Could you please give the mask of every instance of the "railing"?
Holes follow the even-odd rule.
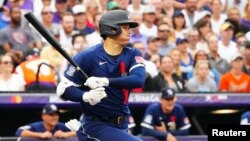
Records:
[[[202,94],[197,94],[188,93],[184,94],[177,94],[177,98],[178,98],[177,102],[185,106],[244,106],[249,105],[250,107],[250,94],[229,94],[224,93]],[[49,103],[55,103],[59,105],[75,105],[79,103],[77,103],[72,102],[68,101],[64,101],[56,96],[56,94],[52,93],[0,93],[0,105],[3,106],[13,106],[17,105],[21,106],[30,105],[32,104],[33,106],[46,104]],[[160,94],[158,93],[144,93],[142,94],[131,94],[129,100],[130,105],[143,105],[158,101],[159,101]]]
[[[0,141],[78,141],[78,139],[76,138],[58,139],[54,138],[46,140],[31,138],[25,138],[9,137],[0,137]],[[178,136],[180,137],[176,137],[178,141],[207,141],[207,136]],[[151,137],[139,137],[144,141],[158,141],[158,140]]]

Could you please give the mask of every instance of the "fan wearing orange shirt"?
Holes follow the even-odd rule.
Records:
[[[239,54],[235,54],[231,59],[231,70],[227,73],[222,76],[221,75],[220,86],[220,91],[225,92],[240,92],[238,93],[250,92],[250,76],[242,72],[243,62],[243,57]]]

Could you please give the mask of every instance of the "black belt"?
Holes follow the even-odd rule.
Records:
[[[127,120],[128,120],[128,117],[126,116],[120,116],[114,117],[110,117],[106,119],[105,117],[105,119],[100,117],[94,116],[92,116],[91,120],[94,121],[101,121],[110,123],[114,124],[119,125],[123,123]]]

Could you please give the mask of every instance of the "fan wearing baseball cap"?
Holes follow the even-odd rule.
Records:
[[[230,62],[231,66],[231,70],[227,73],[222,76],[221,75],[220,86],[220,91],[225,92],[230,92],[245,93],[250,91],[250,79],[249,75],[248,75],[242,71],[243,65],[243,58],[240,53],[236,53],[235,55],[231,56]]]
[[[169,88],[164,88],[162,91],[161,97],[160,98],[160,102],[150,104],[147,108],[145,112],[144,117],[141,124],[142,130],[142,135],[145,136],[150,136],[154,137],[158,139],[170,141],[176,140],[175,136],[185,135],[189,135],[189,129],[191,125],[184,109],[181,105],[177,104],[176,103],[177,98],[176,98],[174,89]]]
[[[35,122],[24,126],[19,127],[17,131],[16,132],[16,136],[20,137],[31,138],[49,139],[52,138],[67,138],[76,136],[76,132],[74,132],[67,128],[64,124],[64,123],[59,122],[59,111],[56,105],[52,104],[48,104],[43,107],[41,118],[42,118],[42,121]]]

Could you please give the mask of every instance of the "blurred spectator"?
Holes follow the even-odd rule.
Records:
[[[240,51],[244,49],[245,48],[245,44],[247,41],[247,39],[244,33],[239,32],[239,33],[236,34],[236,39],[237,49]]]
[[[176,42],[177,48],[180,51],[181,55],[181,61],[180,66],[181,70],[184,74],[185,78],[187,78],[187,73],[193,70],[193,59],[191,55],[187,50],[188,42],[186,38],[177,38]]]
[[[175,47],[175,45],[174,44],[169,42],[169,39],[171,35],[171,30],[172,30],[169,24],[165,23],[159,23],[158,26],[158,36],[160,40],[160,46],[158,50],[158,53],[162,56],[163,56],[167,55],[170,49]]]
[[[11,52],[15,54],[18,57],[24,59],[29,49],[33,48],[35,45],[35,41],[32,35],[28,29],[25,29],[21,27],[21,12],[19,7],[12,7],[14,8],[10,9],[10,14],[11,20],[10,25],[6,27],[2,30],[0,32],[0,46],[1,44],[5,52]]]
[[[1,7],[0,5],[0,30],[9,25],[10,21],[9,13],[9,9],[5,6],[3,6]]]
[[[127,10],[129,13],[137,13],[137,12],[142,14],[144,9],[144,5],[140,2],[143,0],[131,0],[131,4],[128,5]]]
[[[74,18],[72,14],[67,12],[62,16],[62,29],[60,29],[60,43],[62,47],[63,48],[69,51],[70,50],[72,49],[72,36],[77,32],[75,31],[74,30]]]
[[[129,4],[129,0],[113,0],[116,1],[118,3],[119,7],[119,9],[126,10]]]
[[[80,32],[80,33],[85,35],[90,34],[95,31],[94,30],[94,29],[89,27],[87,24],[86,13],[86,8],[81,4],[77,4],[79,5],[75,5],[72,10],[73,10],[74,17],[75,21],[75,26],[74,28],[75,30]]]
[[[70,55],[73,57],[74,56],[81,51],[82,51],[89,47],[85,37],[85,35],[81,34],[75,34],[74,36],[73,34],[72,40],[72,44],[73,48],[70,52]]]
[[[102,42],[103,40],[100,35],[99,28],[99,22],[102,15],[103,14],[99,13],[95,15],[95,31],[90,34],[86,35],[86,40],[88,44],[89,47],[93,46]]]
[[[156,17],[155,22],[157,24],[162,15],[163,7],[163,5],[162,0],[149,0],[149,5],[153,6],[154,8],[155,6],[155,13]]]
[[[243,15],[245,14],[245,9],[244,9],[248,1],[249,0],[222,0],[226,2],[223,2],[227,4],[225,4],[227,9],[229,9],[233,7],[235,7],[240,10],[240,14]]]
[[[221,27],[220,29],[221,33],[221,39],[218,43],[218,53],[222,58],[226,60],[230,63],[231,56],[235,55],[236,53],[237,55],[238,50],[236,46],[236,43],[232,41],[233,34],[233,30],[234,28],[232,24],[228,22],[224,22]]]
[[[110,1],[108,2],[106,8],[107,6],[107,11],[115,10],[120,9],[119,4],[115,1]]]
[[[144,63],[147,74],[151,77],[155,77],[158,73],[158,71],[156,65],[151,61],[145,60],[144,58]],[[133,45],[133,47],[138,49],[139,51],[140,49],[141,54],[145,54],[145,48],[143,43],[138,41],[139,42],[134,42]]]
[[[242,113],[240,119],[241,117],[240,125],[250,125],[250,111],[245,111],[247,112]]]
[[[155,9],[156,8],[150,5],[149,5],[145,6],[145,7],[143,11],[143,21],[140,26],[140,30],[139,28],[141,34],[143,34],[149,37],[149,36],[153,36],[156,37],[157,35],[157,27],[154,23],[156,18]]]
[[[147,36],[142,34],[139,29],[140,29],[140,26],[142,22],[142,14],[137,12],[138,13],[130,13],[130,16],[131,20],[136,22],[140,25],[134,28],[131,28],[130,41],[129,41],[130,43],[139,42],[137,41],[144,43],[145,50],[147,47]]]
[[[209,61],[209,57],[207,53],[203,50],[198,50],[196,54],[195,54],[193,66],[195,68],[198,61],[202,60]],[[210,77],[211,78],[216,82],[217,86],[219,85],[220,77],[220,76],[217,70],[215,69],[217,68],[212,68],[209,63],[208,61],[209,69],[209,73],[208,73]],[[195,70],[193,70],[187,73],[187,79],[190,79],[195,74]]]
[[[22,77],[21,77],[17,74],[13,73],[14,69],[14,63],[11,56],[6,54],[1,56],[0,57],[0,91],[24,91],[25,89],[24,87],[25,83]]]
[[[199,12],[197,12],[197,6],[198,0],[185,0],[186,8],[182,10],[182,12],[184,15],[186,23],[186,27],[189,28],[191,28],[195,23],[195,19],[197,19],[197,17],[199,14]]]
[[[247,40],[244,44],[244,48],[242,52],[243,52],[243,62],[244,60],[243,68],[243,72],[249,75],[250,75],[250,42],[248,41]]]
[[[33,0],[34,13],[37,17],[37,18],[41,17],[41,13],[43,8],[45,7],[49,7],[53,13],[56,11],[55,4],[55,0],[35,0],[34,2]]]
[[[44,60],[48,61],[48,63],[56,69],[56,71],[60,72],[64,71],[64,65],[67,65],[63,62],[66,62],[65,58],[52,46],[50,44],[46,46],[45,46],[41,49],[40,56],[41,59]],[[58,38],[57,35],[56,38]]]
[[[64,123],[59,122],[59,111],[56,105],[52,104],[48,104],[44,106],[41,115],[42,121],[34,122],[24,126],[19,127],[15,135],[19,137],[32,138],[49,139],[53,138],[57,138],[62,139],[76,136],[76,132],[70,131],[64,124]]]
[[[249,0],[245,6],[244,11],[244,15],[242,19],[241,20],[241,25],[244,25],[245,28],[243,32],[245,33],[249,31],[250,29],[250,2]]]
[[[157,92],[166,87],[168,87],[173,89],[178,92],[184,92],[185,90],[185,85],[184,80],[177,76],[174,72],[174,66],[172,58],[169,56],[165,56],[161,58],[160,65],[160,71],[156,77],[152,78],[148,77],[147,79],[146,77],[144,89],[146,91],[150,91]]]
[[[95,27],[95,23],[94,19],[96,14],[100,12],[101,10],[100,4],[98,0],[84,0],[83,4],[86,8],[86,25],[93,30],[91,31],[93,32]]]
[[[212,31],[217,34],[219,35],[221,25],[224,23],[225,19],[227,19],[227,15],[223,14],[222,15],[222,11],[223,9],[221,0],[211,0],[211,4],[212,14],[211,19]]]
[[[238,53],[231,56],[231,70],[227,73],[225,75],[221,76],[220,85],[220,91],[225,92],[249,92],[250,90],[250,79],[249,75],[245,74],[242,70],[243,66],[243,57]]]
[[[67,2],[66,4],[67,0],[55,0],[56,2],[55,1],[56,12],[53,13],[54,17],[53,15],[53,22],[56,23],[60,24],[61,23],[63,14],[67,11]]]
[[[217,35],[213,34],[211,34],[206,37],[206,41],[208,45],[209,49],[209,53],[208,55],[209,59],[208,59],[211,66],[211,68],[215,68],[219,73],[220,76],[224,74],[229,71],[230,67],[230,65],[225,59],[221,58],[219,54],[218,53],[218,39]]]
[[[33,13],[33,0],[8,0],[7,5],[9,9],[10,7],[10,9],[14,7],[18,7],[23,10],[26,11],[32,11]]]
[[[160,62],[161,56],[158,54],[153,54],[150,59],[149,61],[153,62],[155,65],[158,71],[160,70]]]
[[[25,80],[25,84],[26,90],[42,90],[46,91],[50,90],[55,90],[57,83],[57,76],[54,68],[50,65],[48,61],[40,58],[39,55],[39,53],[34,51],[33,54],[34,55],[28,55],[26,59],[28,59],[17,66],[16,71],[19,75],[21,75],[24,80]]]
[[[202,19],[198,21],[195,25],[195,26],[197,29],[200,36],[200,37],[197,43],[196,44],[196,51],[199,50],[203,50],[207,52],[208,54],[209,52],[208,46],[205,40],[206,35],[212,32],[211,25],[210,21],[206,19]]]
[[[107,12],[107,7],[109,0],[99,0],[100,5],[101,9],[100,13],[104,13]]]
[[[159,46],[159,40],[161,40],[157,37],[148,37],[148,42],[147,40],[148,46],[146,53],[144,55],[144,59],[149,60],[151,60],[149,59],[153,56],[151,55],[158,54]]]
[[[199,40],[199,34],[197,30],[193,28],[190,28],[187,32],[185,37],[187,38],[189,44],[188,45],[188,49],[187,49],[190,54],[191,54],[192,58],[194,58],[194,56],[197,50],[196,45]]]
[[[175,12],[172,18],[173,26],[175,34],[175,37],[178,38],[184,38],[185,32],[186,34],[185,19],[183,13],[180,12],[180,11],[176,11],[178,12]]]
[[[67,10],[68,12],[72,12],[73,7],[79,3],[79,0],[67,0]]]
[[[164,13],[162,14],[169,16],[167,17],[172,18],[175,12],[175,8],[174,5],[175,1],[173,0],[164,0],[162,1],[163,7],[162,13]]]
[[[185,80],[187,79],[183,72],[182,71],[180,67],[181,61],[181,55],[180,51],[176,48],[172,48],[169,53],[169,56],[172,58],[173,62],[174,68],[173,72],[180,78],[184,80]]]
[[[53,23],[53,14],[52,9],[48,6],[46,6],[42,8],[41,13],[41,23],[45,26],[48,31],[54,35],[59,35],[60,25],[56,23]],[[38,32],[37,31],[37,30],[33,28],[33,32],[35,36],[36,40],[38,40],[42,42],[42,46],[44,46],[49,45],[49,44],[45,38]]]
[[[201,60],[197,61],[197,62],[195,66],[194,73],[194,74],[188,81],[186,86],[189,92],[199,92],[201,93],[206,92],[217,92],[218,89],[217,88],[216,83],[213,78],[212,79],[209,75],[209,62],[206,60]]]
[[[158,139],[162,140],[171,141],[177,141],[175,137],[173,136],[180,136],[189,135],[189,129],[191,125],[184,109],[182,106],[176,103],[177,99],[174,90],[169,88],[165,88],[162,90],[162,94],[159,103],[153,103],[148,106],[144,114],[144,117],[141,123],[142,131],[142,135],[145,136],[151,136]]]

